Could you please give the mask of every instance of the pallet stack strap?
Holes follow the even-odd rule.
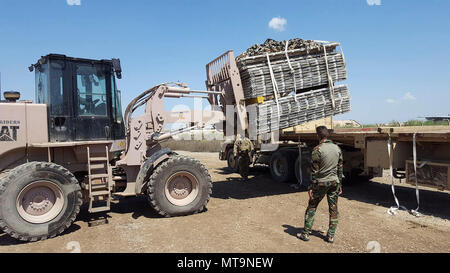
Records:
[[[299,125],[306,122],[345,113],[350,111],[350,95],[347,85],[335,85],[335,82],[347,80],[346,64],[343,52],[337,52],[336,48],[341,44],[328,42],[304,41],[299,38],[279,43],[271,40],[262,45],[255,45],[236,59],[239,68],[245,99],[249,101],[258,101],[256,108],[256,118],[251,120],[249,125],[255,127],[258,135],[276,131]]]

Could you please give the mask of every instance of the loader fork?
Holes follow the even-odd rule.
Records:
[[[108,211],[110,210],[111,200],[112,172],[112,168],[109,162],[108,147],[106,145],[106,153],[105,157],[91,157],[89,147],[87,147],[88,165],[88,177],[89,199],[89,207],[88,211],[92,213]],[[101,203],[98,206],[97,203]]]

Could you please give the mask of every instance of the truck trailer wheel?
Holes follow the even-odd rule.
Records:
[[[74,221],[79,212],[82,201],[81,189],[76,179],[73,174],[63,167],[56,164],[45,162],[30,162],[17,167],[11,171],[8,175],[0,180],[0,228],[14,238],[24,241],[36,241],[54,237],[58,235],[68,228]]]
[[[306,187],[307,189],[308,185],[309,187],[310,181],[311,172],[307,162],[303,161],[301,166],[302,168],[302,186]],[[297,182],[301,181],[300,180],[300,157],[297,157],[297,159],[295,163],[295,174]]]
[[[150,177],[148,184],[148,195],[151,206],[160,214],[167,217],[187,215],[197,213],[205,209],[212,192],[212,185],[211,178],[206,168],[197,160],[183,156],[173,156],[158,165]]]
[[[234,156],[234,154],[233,149],[229,149],[227,153],[227,160],[228,168],[234,172],[238,172],[238,165],[237,160]]]
[[[294,178],[295,174],[295,165],[294,167],[295,159],[293,153],[289,151],[285,151],[281,150],[276,152],[272,154],[270,161],[270,165],[269,165],[272,177],[276,182],[286,182]]]

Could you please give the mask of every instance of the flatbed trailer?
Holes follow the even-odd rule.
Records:
[[[315,131],[316,126],[324,125],[332,130],[331,139],[341,146],[344,156],[344,173],[346,181],[355,181],[355,176],[362,176],[369,178],[382,175],[384,169],[392,168],[394,177],[404,179],[409,183],[416,184],[413,156],[414,144],[416,144],[417,158],[416,162],[418,183],[424,186],[437,188],[441,190],[450,190],[450,126],[434,126],[351,128],[333,129],[332,117],[301,124],[296,127],[279,131],[278,138],[269,139],[271,149],[266,148],[267,140],[262,140],[259,135],[255,138],[250,137],[255,147],[252,158],[252,164],[264,164],[269,166],[274,180],[279,182],[298,181],[305,185],[309,184],[311,151],[319,143]],[[232,137],[223,143],[219,156],[220,160],[226,160],[230,168],[236,172],[238,167],[233,152],[234,141],[239,135],[249,135],[249,109],[256,103],[262,103],[245,99],[240,74],[233,51],[229,50],[206,65],[206,89],[211,92],[208,96],[208,100],[215,110],[222,111],[227,121],[223,123],[223,131],[227,137]],[[389,138],[391,142],[391,153],[388,152],[388,142]],[[337,43],[324,43],[328,46],[340,45]],[[231,122],[234,116],[235,123]]]
[[[340,146],[344,155],[344,172],[347,182],[355,182],[355,175],[370,178],[381,176],[384,169],[389,169],[392,163],[393,174],[395,178],[404,179],[407,183],[416,185],[414,166],[414,142],[416,143],[417,167],[417,177],[419,185],[446,191],[450,190],[450,126],[412,126],[410,127],[388,127],[354,128],[331,129],[330,139]],[[297,146],[302,147],[302,158],[303,174],[309,174],[309,156],[313,147],[319,143],[316,134],[313,130],[294,130],[280,132],[279,148],[275,151],[267,152],[256,149],[256,153],[264,157],[271,157],[275,154],[288,150],[298,157]],[[264,162],[272,169],[281,168],[273,165],[277,163],[269,159]],[[388,143],[391,139],[391,158],[388,151]],[[231,149],[230,145],[224,144],[223,149]],[[291,171],[290,167],[280,167]],[[309,180],[304,175],[303,180]],[[298,172],[295,178],[299,179]],[[254,163],[259,163],[257,158]],[[293,168],[298,170],[298,165]],[[272,175],[277,174],[273,170]]]

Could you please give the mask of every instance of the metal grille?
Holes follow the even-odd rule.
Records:
[[[275,78],[280,94],[284,94],[295,91],[299,91],[306,89],[323,86],[328,84],[328,77],[326,63],[324,54],[314,54],[316,55],[298,56],[290,59],[293,70],[293,74],[286,59],[281,59],[271,62],[272,67]],[[244,93],[244,97],[247,99],[255,98],[259,96],[266,96],[274,94],[273,86],[267,61],[249,65],[240,65],[240,72]],[[345,80],[347,77],[344,58],[340,53],[333,52],[327,54],[328,70],[331,78],[333,82]]]
[[[250,131],[258,135],[292,127],[303,123],[332,116],[339,114],[345,113],[350,111],[350,97],[347,85],[334,86],[335,109],[333,111],[331,96],[329,88],[325,88],[314,90],[299,94],[283,97],[278,100],[280,111],[278,113],[278,107],[275,100],[267,101],[261,104],[254,105],[254,107],[249,107],[249,121]]]

